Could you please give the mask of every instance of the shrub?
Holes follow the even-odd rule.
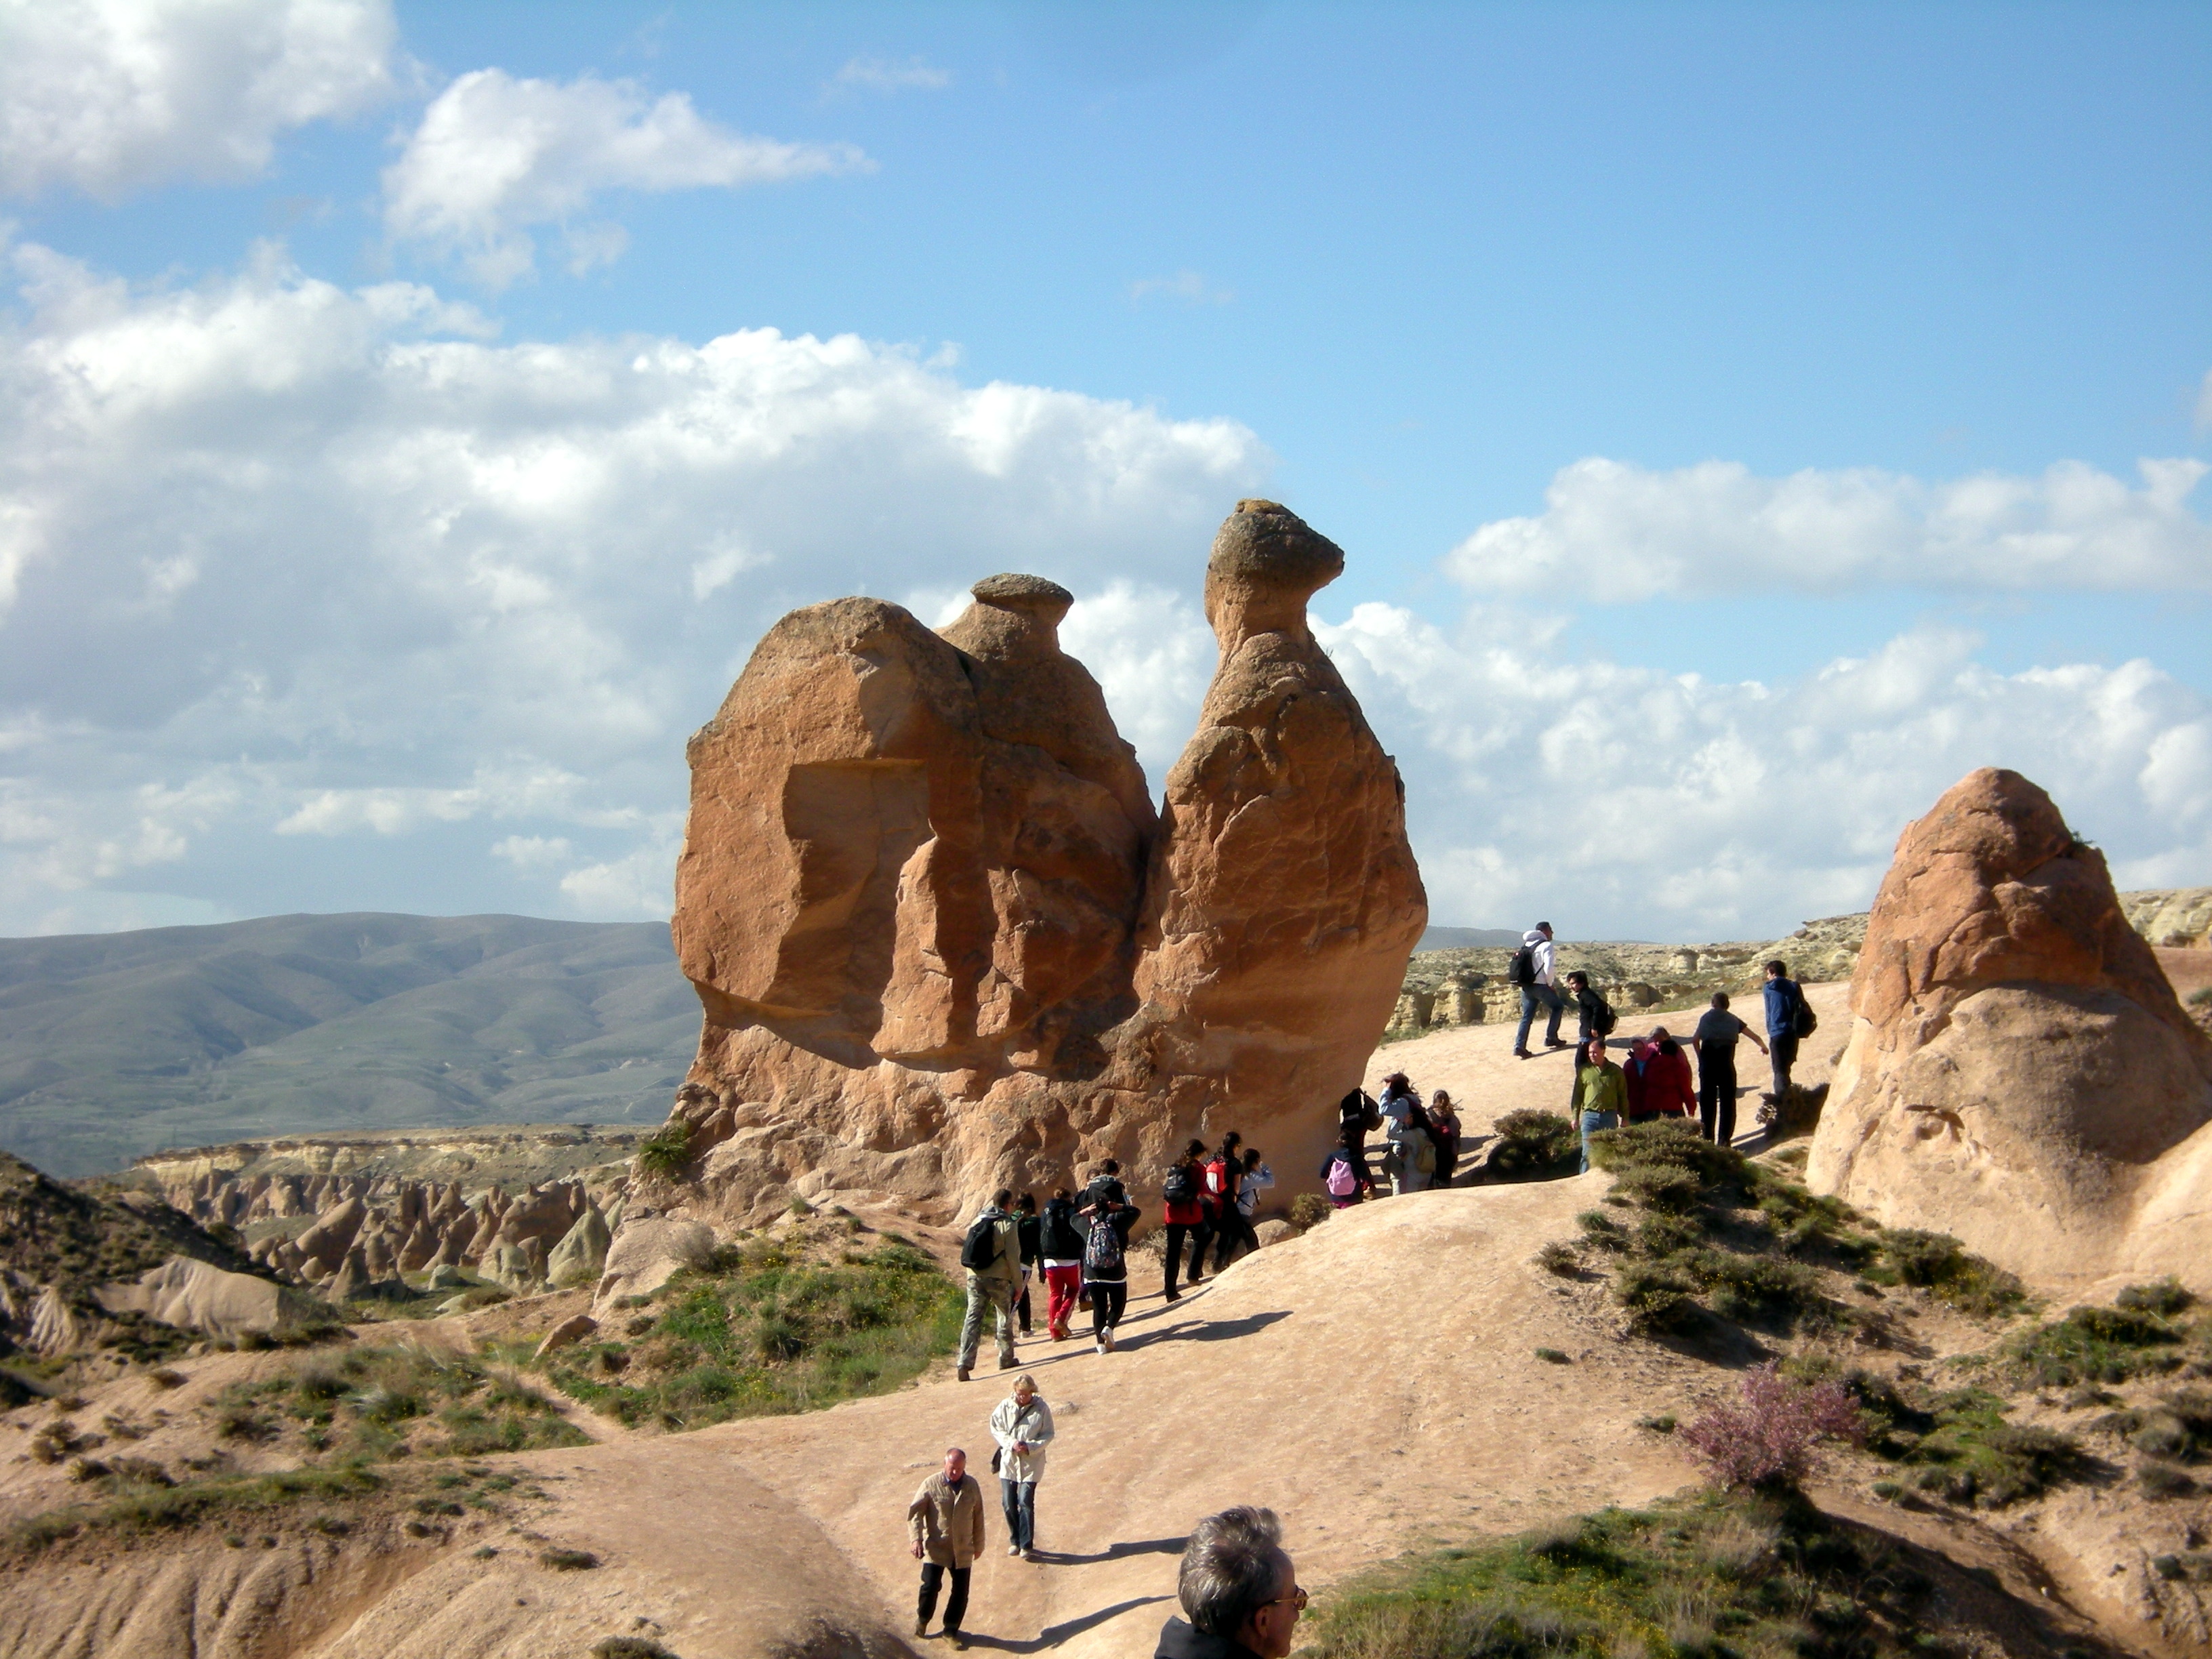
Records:
[[[542,1551],[538,1559],[543,1565],[556,1571],[577,1571],[594,1569],[600,1565],[599,1559],[590,1552],[573,1549],[556,1547]]]
[[[1563,1365],[1571,1363],[1570,1356],[1561,1351],[1548,1347],[1539,1347],[1534,1350],[1534,1357],[1545,1363]]]
[[[1301,1233],[1326,1221],[1333,1212],[1333,1206],[1317,1194],[1304,1193],[1297,1195],[1291,1201],[1288,1213],[1289,1223]]]
[[[1965,1249],[1958,1240],[1947,1234],[1909,1229],[1883,1231],[1879,1236],[1881,1272],[1905,1284],[1929,1290],[1941,1300],[1979,1316],[2002,1317],[2022,1310],[2029,1300],[2024,1286],[2016,1277]]]
[[[1577,1126],[1559,1114],[1525,1109],[1506,1114],[1493,1125],[1497,1138],[1486,1154],[1486,1169],[1492,1178],[1508,1180],[1538,1178],[1565,1173],[1565,1165],[1579,1160],[1580,1138]]]
[[[1805,1385],[1781,1376],[1771,1363],[1751,1370],[1743,1379],[1741,1403],[1719,1406],[1677,1431],[1678,1437],[1705,1465],[1712,1485],[1727,1491],[1796,1486],[1814,1468],[1826,1443],[1838,1439],[1858,1444],[1865,1437],[1865,1424],[1858,1407],[1844,1386],[1832,1382]]]
[[[1628,1263],[1616,1273],[1613,1282],[1614,1297],[1630,1314],[1632,1326],[1647,1332],[1678,1329],[1693,1317],[1697,1310],[1689,1284],[1669,1272],[1644,1262]]]
[[[680,1172],[689,1160],[692,1127],[689,1120],[674,1116],[653,1134],[640,1144],[635,1157],[640,1171],[650,1176],[672,1177]]]
[[[2170,1274],[2165,1278],[2148,1284],[2124,1287],[2115,1298],[2115,1305],[2121,1310],[2148,1313],[2168,1320],[2194,1306],[2197,1297]]]
[[[2007,1371],[2019,1381],[2038,1388],[2070,1387],[2088,1382],[2117,1382],[2177,1369],[2183,1361],[2172,1350],[2181,1343],[2183,1332],[2160,1315],[2142,1310],[2087,1306],[2073,1309],[2061,1319],[2026,1332],[2006,1345],[2002,1358]]]
[[[1579,1273],[1582,1259],[1573,1248],[1562,1241],[1554,1240],[1544,1244],[1534,1257],[1535,1263],[1547,1271],[1562,1277],[1573,1277]]]
[[[2186,1471],[2172,1464],[2153,1460],[2145,1462],[2137,1471],[2137,1480],[2140,1489],[2147,1498],[2160,1501],[2190,1496],[2197,1491],[2197,1483]]]
[[[594,1659],[678,1659],[672,1650],[653,1640],[631,1636],[615,1636],[603,1638],[590,1650]]]

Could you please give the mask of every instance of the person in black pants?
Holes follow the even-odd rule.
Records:
[[[1183,1158],[1171,1173],[1163,1195],[1165,1231],[1164,1297],[1169,1303],[1179,1299],[1178,1277],[1182,1268],[1183,1246],[1187,1237],[1191,1241],[1192,1249],[1188,1282],[1194,1285],[1202,1282],[1204,1248],[1212,1236],[1204,1200],[1204,1141],[1194,1139],[1188,1141]]]
[[[1020,1261],[1021,1288],[1015,1305],[1020,1334],[1026,1336],[1033,1334],[1030,1292],[1033,1280],[1041,1271],[1042,1220],[1034,1193],[1024,1193],[1016,1204],[1017,1231]]]
[[[1791,1088],[1791,1073],[1800,1042],[1797,1033],[1798,1011],[1803,1005],[1802,988],[1788,977],[1787,963],[1778,958],[1765,963],[1764,1004],[1772,1078],[1772,1099],[1778,1103]]]
[[[1704,1138],[1724,1147],[1732,1144],[1735,1130],[1736,1098],[1735,1052],[1738,1039],[1747,1035],[1764,1054],[1768,1045],[1741,1020],[1729,1012],[1729,999],[1725,992],[1716,992],[1708,1012],[1699,1020],[1694,1033],[1698,1056],[1698,1095],[1701,1129]]]
[[[1084,1258],[1084,1287],[1089,1296],[1097,1352],[1103,1355],[1113,1352],[1115,1334],[1127,1304],[1127,1238],[1139,1214],[1136,1208],[1108,1194],[1084,1212],[1089,1220]],[[1091,1249],[1091,1234],[1101,1227],[1111,1229],[1117,1247],[1108,1253]]]
[[[1375,1183],[1364,1155],[1364,1139],[1367,1133],[1382,1124],[1379,1105],[1364,1089],[1354,1089],[1340,1102],[1340,1130],[1363,1194],[1370,1190]]]
[[[925,1635],[946,1577],[951,1577],[951,1595],[945,1609],[943,1630],[957,1650],[967,1645],[961,1629],[967,1608],[973,1560],[981,1553],[985,1540],[984,1506],[978,1481],[966,1473],[966,1452],[957,1447],[946,1449],[941,1471],[927,1479],[908,1508],[911,1555],[922,1563],[915,1631],[916,1638]]]

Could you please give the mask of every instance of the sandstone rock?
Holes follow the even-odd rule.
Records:
[[[595,1282],[602,1273],[611,1238],[610,1231],[597,1208],[589,1206],[559,1243],[547,1261],[547,1278],[556,1288]]]
[[[193,1258],[177,1256],[138,1278],[99,1287],[94,1295],[109,1313],[137,1312],[167,1324],[210,1336],[234,1340],[245,1334],[276,1335],[328,1320],[306,1297],[270,1280],[223,1270]]]
[[[590,1337],[598,1328],[598,1323],[588,1313],[577,1313],[562,1321],[548,1332],[534,1352],[534,1358],[541,1360],[559,1349]]]
[[[483,1264],[483,1275],[499,1286],[518,1292],[527,1292],[536,1289],[542,1278],[526,1247],[501,1242],[484,1258]]]
[[[326,1270],[336,1270],[346,1256],[368,1212],[366,1203],[356,1196],[341,1201],[295,1238],[293,1243],[305,1261],[315,1262]]]
[[[431,1269],[425,1280],[425,1289],[433,1291],[455,1288],[465,1285],[464,1278],[457,1268],[448,1264],[441,1263]]]
[[[341,1265],[319,1285],[318,1292],[323,1299],[334,1304],[343,1304],[366,1293],[372,1281],[362,1247],[356,1246],[347,1252]]]
[[[696,1220],[658,1217],[641,1218],[628,1222],[610,1249],[604,1275],[596,1291],[596,1303],[601,1306],[620,1297],[647,1294],[660,1287],[678,1268],[704,1267],[712,1261],[715,1243],[713,1228]]]
[[[1003,574],[976,584],[970,609],[938,635],[895,605],[854,598],[793,612],[769,630],[714,720],[691,740],[692,807],[678,868],[674,939],[705,1010],[699,1054],[675,1106],[690,1131],[685,1167],[647,1206],[667,1215],[764,1225],[798,1196],[879,1195],[947,1223],[1001,1182],[1028,1187],[1066,1179],[1076,1162],[1115,1155],[1144,1183],[1178,1138],[1237,1127],[1285,1169],[1312,1168],[1335,1128],[1334,1100],[1358,1080],[1426,915],[1395,769],[1305,621],[1307,599],[1342,568],[1342,552],[1274,503],[1243,502],[1223,527],[1207,570],[1206,607],[1223,652],[1196,737],[1168,779],[1166,811],[1156,816],[1094,680],[1057,642],[1068,593],[1042,578]],[[601,1296],[618,1279],[627,1221],[610,1257]]]
[[[2122,913],[2101,854],[2075,837],[2046,794],[2018,774],[1984,769],[1962,781],[1904,832],[1875,906],[1852,987],[1854,1027],[1813,1144],[1807,1178],[1887,1222],[1953,1232],[1975,1250],[2046,1284],[2087,1283],[2118,1272],[2176,1272],[2201,1288],[2212,1281],[2203,1215],[2212,1188],[2197,1172],[2212,1170],[2212,1045],[2186,1017],[2150,949]]]

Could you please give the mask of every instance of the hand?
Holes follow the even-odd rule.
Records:
[[[919,1559],[922,1558],[924,1552],[923,1544],[917,1540],[911,1542],[911,1553],[915,1559]]]
[[[1013,1450],[1017,1456],[1024,1456],[1028,1455],[1030,1449],[1028,1443],[1024,1441],[1018,1441],[1014,1444]]]

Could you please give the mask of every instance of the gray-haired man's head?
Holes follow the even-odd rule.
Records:
[[[1296,1613],[1278,1617],[1276,1610],[1288,1604],[1294,1591],[1292,1563],[1280,1545],[1281,1528],[1278,1516],[1269,1509],[1242,1505],[1201,1519],[1191,1533],[1182,1557],[1178,1578],[1178,1598],[1190,1624],[1200,1632],[1231,1640],[1256,1636],[1265,1644],[1254,1650],[1264,1654],[1276,1648],[1274,1626],[1280,1626],[1284,1654]]]

